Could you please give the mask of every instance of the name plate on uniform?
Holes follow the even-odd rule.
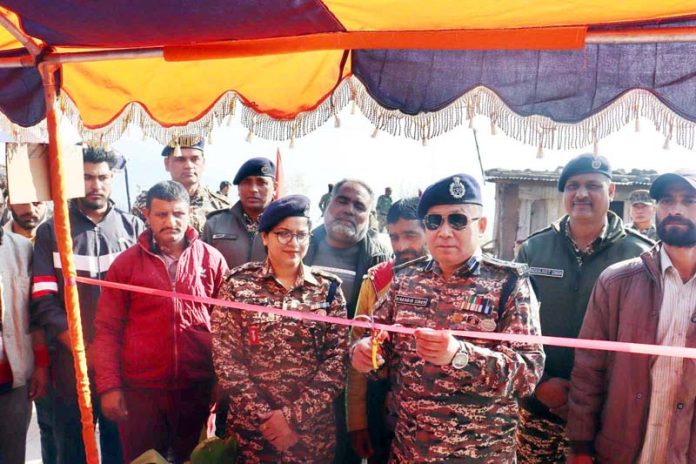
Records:
[[[557,269],[537,267],[529,267],[529,271],[531,275],[535,275],[548,277],[559,278],[563,278],[564,274],[564,269]]]
[[[429,298],[423,298],[413,297],[405,295],[397,294],[395,298],[396,303],[410,306],[423,307],[427,307],[429,303]]]

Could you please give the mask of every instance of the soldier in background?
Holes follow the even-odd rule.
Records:
[[[391,195],[393,190],[389,187],[386,187],[384,194],[379,196],[377,200],[376,208],[376,212],[378,224],[378,232],[384,232],[387,224],[387,216],[388,212],[392,205],[393,201]]]
[[[271,160],[261,157],[256,157],[248,160],[240,167],[233,181],[238,188],[239,201],[230,208],[215,211],[209,214],[207,222],[203,230],[202,239],[220,251],[225,258],[230,269],[251,261],[262,261],[266,256],[261,238],[258,233],[258,223],[261,215],[272,200],[277,187],[275,183],[276,166]]]
[[[419,203],[418,214],[426,229],[426,241],[433,258],[404,267],[397,275],[385,298],[378,303],[374,312],[376,322],[417,328],[414,335],[388,334],[376,363],[389,370],[397,414],[395,436],[390,463],[433,463],[456,462],[479,463],[510,463],[515,461],[515,432],[518,421],[518,399],[532,392],[543,371],[544,354],[541,345],[479,340],[466,340],[452,335],[450,330],[462,330],[531,335],[540,335],[538,306],[525,266],[492,259],[481,255],[480,242],[488,221],[482,214],[481,192],[478,183],[468,174],[458,174],[440,180],[426,189]],[[352,367],[366,374],[373,369],[371,340],[367,336],[353,346]],[[382,339],[382,334],[372,334]]]
[[[174,140],[164,147],[161,154],[164,158],[164,164],[166,171],[170,173],[171,179],[182,184],[189,193],[191,201],[191,225],[201,234],[206,220],[207,214],[213,211],[230,207],[231,203],[228,198],[211,190],[201,183],[205,165],[204,149],[205,143],[202,137],[195,135],[182,135]],[[148,191],[143,191],[138,196],[133,204],[131,212],[145,222],[144,210]]]
[[[217,193],[227,198],[229,198],[229,194],[232,184],[228,181],[224,180],[223,182],[222,180],[219,186],[219,190]]]
[[[656,206],[654,200],[651,198],[648,190],[641,189],[633,191],[629,194],[630,212],[630,217],[633,222],[626,226],[637,231],[655,241],[657,240],[657,234],[656,227],[654,223]]]
[[[387,463],[393,432],[393,424],[389,419],[385,405],[389,388],[388,378],[368,382],[365,376],[349,367],[348,380],[346,388],[348,432],[352,448],[360,458],[369,458],[370,463]],[[394,258],[379,264],[369,269],[363,279],[356,307],[356,317],[370,317],[375,304],[390,288],[395,273],[408,263],[419,258],[424,259],[427,254],[424,226],[417,216],[418,198],[414,197],[400,200],[394,203],[387,214],[387,229],[394,254]],[[354,327],[350,337],[354,342],[363,336],[364,329]]]
[[[346,327],[221,307],[216,307],[213,313],[213,359],[219,387],[229,399],[228,427],[239,446],[240,462],[247,463],[310,463],[325,464],[331,462],[335,444],[333,404],[344,386],[346,370],[348,335]],[[259,227],[264,244],[268,249],[268,258],[263,262],[252,262],[231,271],[221,293],[221,298],[233,301],[346,318],[345,300],[339,286],[341,281],[333,275],[312,268],[302,263],[310,239],[309,199],[300,195],[290,195],[275,201],[269,205],[260,220]]]

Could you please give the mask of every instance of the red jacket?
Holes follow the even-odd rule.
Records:
[[[200,303],[119,290],[103,288],[97,307],[94,342],[91,349],[96,372],[97,394],[124,387],[147,388],[185,388],[199,381],[212,380],[214,376],[212,362],[210,316],[211,307]],[[105,280],[133,285],[206,297],[216,297],[222,284],[227,268],[224,258],[217,250],[198,239],[198,233],[191,226],[186,233],[189,244],[178,260],[175,285],[171,283],[163,258],[158,255],[149,229],[140,235],[137,244],[125,251],[113,262]]]

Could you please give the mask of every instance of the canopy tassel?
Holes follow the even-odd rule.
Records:
[[[669,127],[667,135],[663,146],[663,150],[669,150],[670,148],[670,141],[672,137],[673,133],[673,122],[671,121],[668,123]]]
[[[597,129],[593,127],[592,131],[593,143],[593,152],[594,156],[597,156],[599,152],[598,144]]]
[[[334,128],[340,128],[341,126],[341,121],[338,115],[337,113],[335,116]]]
[[[634,105],[635,125],[635,132],[640,132],[640,119],[639,104]]]
[[[250,126],[248,134],[246,138],[246,142],[251,143],[253,139],[254,134],[254,130],[256,123],[256,117],[253,117]]]
[[[490,118],[490,125],[491,135],[497,135],[496,124],[496,117],[497,117],[496,113],[491,113]]]

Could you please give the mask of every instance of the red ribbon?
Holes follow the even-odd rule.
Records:
[[[416,328],[375,323],[358,319],[353,320],[314,313],[280,309],[180,293],[137,286],[77,276],[76,280],[81,283],[169,298],[176,298],[215,306],[219,306],[261,313],[273,314],[300,320],[308,320],[340,325],[383,330],[390,332],[411,335],[415,332]],[[471,331],[451,330],[451,334],[462,337],[517,343],[539,344],[577,349],[589,349],[615,352],[677,357],[682,358],[696,359],[696,348],[679,347],[600,340],[596,340],[535,335]]]

